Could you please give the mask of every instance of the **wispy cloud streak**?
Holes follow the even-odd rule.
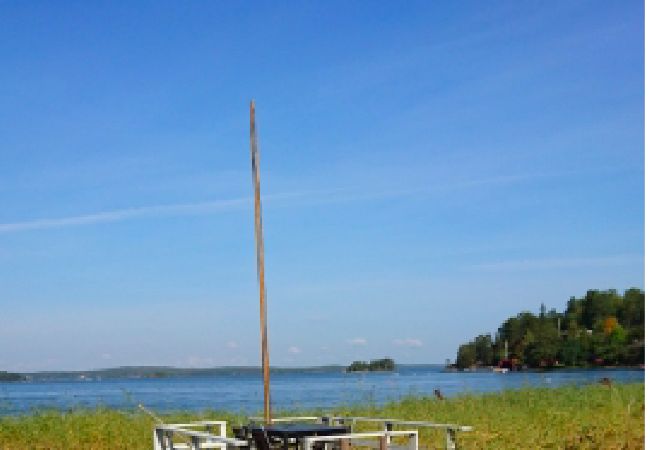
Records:
[[[293,199],[292,205],[313,205],[333,203],[368,201],[413,195],[430,195],[450,191],[481,188],[492,185],[500,185],[525,182],[530,180],[568,175],[575,172],[556,173],[520,174],[499,176],[458,181],[444,184],[415,187],[401,187],[370,191],[353,187],[318,190],[309,190],[274,194],[263,196],[264,201],[272,200]],[[0,234],[36,230],[50,229],[115,222],[139,218],[204,214],[242,209],[252,202],[251,196],[238,198],[211,201],[134,207],[59,218],[38,219],[9,223],[0,223]]]
[[[0,224],[0,233],[7,233],[23,231],[78,226],[121,221],[129,219],[147,217],[206,213],[210,212],[231,210],[240,208],[250,202],[250,198],[236,198],[236,199],[180,204],[146,206],[133,208],[129,208],[61,218],[47,219],[40,219],[20,222]]]
[[[200,202],[181,203],[162,205],[153,205],[119,209],[88,214],[57,218],[39,219],[9,223],[0,223],[0,234],[6,233],[78,226],[115,222],[139,218],[206,214],[244,209],[252,204],[252,197],[242,197],[237,198]],[[323,195],[330,195],[339,191],[339,189],[302,191],[273,194],[263,196],[263,201],[272,201],[298,199],[303,197]]]
[[[419,339],[415,338],[407,338],[405,339],[397,339],[393,340],[393,344],[396,346],[415,348],[418,348],[423,346],[423,342]]]
[[[347,343],[353,346],[364,346],[367,344],[367,340],[366,339],[361,337],[357,337],[357,338],[350,339],[346,342],[349,342]]]

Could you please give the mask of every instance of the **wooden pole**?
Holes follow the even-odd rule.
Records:
[[[257,270],[259,285],[260,323],[261,347],[261,354],[263,374],[264,390],[264,419],[267,424],[271,424],[270,391],[270,375],[267,330],[267,318],[266,295],[264,273],[264,251],[260,186],[259,155],[255,122],[255,102],[251,99],[250,106],[250,141],[252,165],[252,172],[255,201],[255,227],[257,262]]]

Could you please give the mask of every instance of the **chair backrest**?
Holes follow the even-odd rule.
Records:
[[[238,439],[244,440],[248,440],[249,435],[248,437],[247,428],[244,426],[233,426],[232,429],[234,437]]]
[[[271,446],[266,432],[263,428],[254,428],[251,430],[253,441],[257,450],[271,450]]]

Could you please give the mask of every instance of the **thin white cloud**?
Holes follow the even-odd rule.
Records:
[[[290,348],[289,346],[288,352],[292,354],[297,354],[301,353],[301,349],[295,346],[291,346]]]
[[[0,223],[0,233],[6,233],[35,230],[70,227],[122,221],[139,218],[169,216],[204,214],[242,209],[250,204],[252,200],[250,197],[244,197],[230,199],[200,202],[145,206],[112,210],[82,215],[70,216],[61,218],[41,219],[10,223]],[[264,200],[273,200],[293,198],[297,198],[318,193],[317,191],[282,193],[264,196]]]
[[[25,231],[61,228],[122,221],[140,218],[204,214],[241,209],[249,205],[251,197],[229,199],[201,202],[154,205],[119,209],[59,218],[45,218],[16,222],[0,223],[0,234]],[[573,175],[575,172],[560,172],[558,173],[537,173],[506,175],[458,181],[444,184],[380,189],[369,191],[351,187],[281,193],[263,196],[263,200],[293,199],[299,201],[295,205],[312,205],[345,202],[356,202],[414,195],[430,195],[447,191],[480,188],[488,185],[509,184],[527,181],[531,179]]]
[[[20,222],[0,224],[0,233],[6,233],[33,230],[70,227],[111,222],[117,222],[135,218],[178,215],[187,215],[229,210],[240,208],[248,203],[251,199],[245,198],[205,202],[149,206],[121,209],[90,214],[51,219],[40,219]]]
[[[235,349],[239,347],[239,344],[235,341],[231,341],[233,340],[226,342],[226,347],[230,349]]]
[[[470,269],[488,271],[515,271],[538,270],[566,269],[588,267],[602,267],[619,266],[643,262],[643,255],[623,254],[600,257],[568,258],[524,259],[520,260],[500,261],[477,264],[468,266]]]
[[[415,338],[407,338],[403,339],[395,339],[393,342],[394,345],[403,347],[418,348],[423,346],[423,342],[419,339]]]
[[[367,341],[366,339],[361,337],[356,337],[358,338],[349,339],[348,342],[347,340],[348,344],[355,346],[363,346],[367,345]]]

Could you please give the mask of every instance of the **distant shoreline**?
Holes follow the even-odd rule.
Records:
[[[169,366],[125,366],[121,367],[87,370],[20,372],[14,373],[28,379],[26,381],[77,380],[92,379],[134,379],[146,378],[153,379],[158,378],[202,376],[239,375],[261,374],[261,368],[254,366],[230,366],[207,368],[184,368]],[[271,373],[325,373],[340,372],[345,373],[348,366],[342,365],[327,365],[325,366],[290,367],[271,367]],[[429,367],[444,370],[444,364],[398,364],[394,368],[418,368]]]
[[[143,379],[159,379],[181,377],[197,377],[245,375],[261,375],[261,368],[252,366],[201,368],[183,368],[167,366],[126,366],[122,367],[90,370],[70,371],[14,372],[4,372],[13,376],[0,379],[0,384],[59,381],[87,381]],[[271,374],[301,374],[340,373],[354,375],[378,373],[392,373],[385,370],[370,370],[348,371],[347,366],[339,365],[330,365],[326,366],[298,367],[271,367]],[[530,368],[513,372],[538,373],[558,371],[632,370],[645,371],[644,367],[636,366],[593,366]],[[446,367],[442,364],[396,364],[394,369],[415,368],[430,368],[449,373],[493,373],[493,367],[478,367],[466,370]]]

